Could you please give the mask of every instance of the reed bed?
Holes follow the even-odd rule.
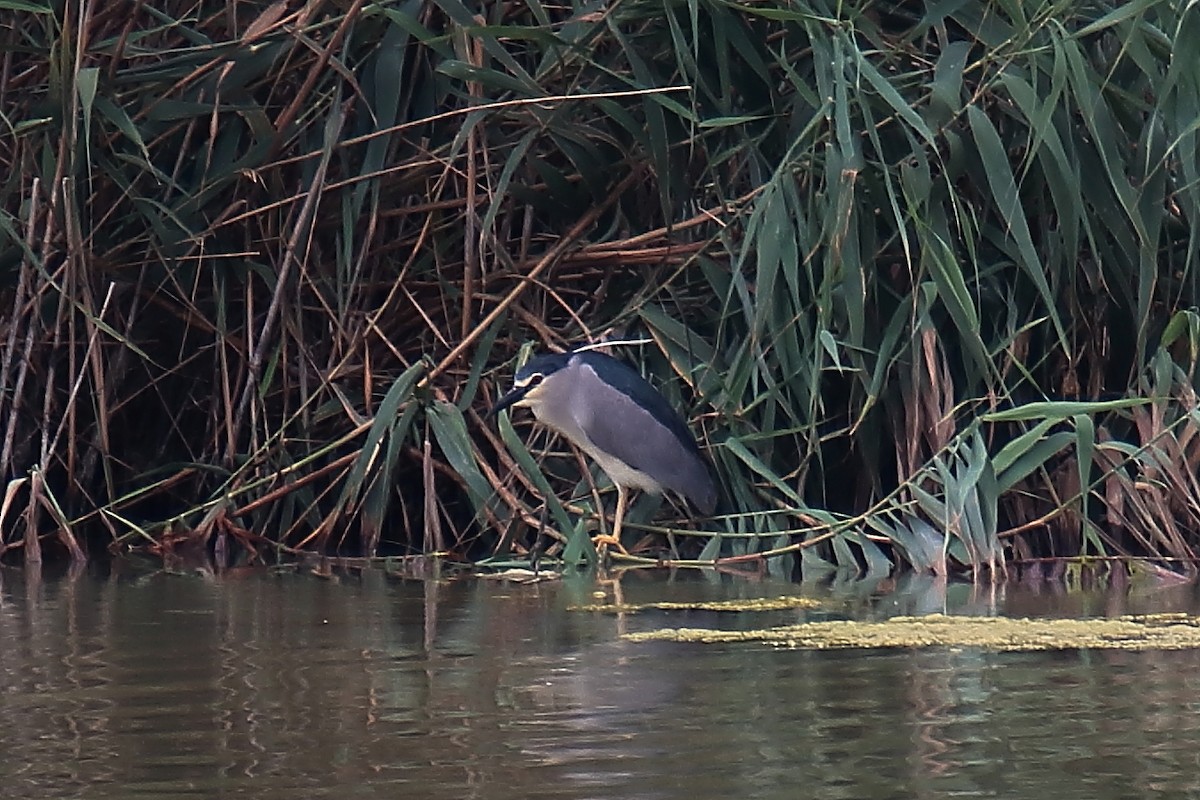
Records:
[[[1193,576],[1200,523],[1196,389],[1200,155],[1200,5],[1195,2],[910,3],[677,0],[555,4],[440,0],[265,2],[226,0],[0,0],[0,309],[0,462],[5,474],[0,553],[29,562],[132,549],[242,564],[293,553],[359,556],[441,553],[468,560],[525,562],[533,549],[572,563],[595,559],[587,535],[609,495],[601,475],[519,415],[486,421],[482,414],[529,352],[618,336],[648,340],[624,351],[688,417],[721,478],[723,514],[691,524],[646,499],[632,508],[634,561],[753,563],[779,573],[883,574],[897,567],[1000,577],[1014,560],[1148,557]]]

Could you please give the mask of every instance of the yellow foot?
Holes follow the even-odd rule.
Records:
[[[618,538],[608,534],[598,534],[591,539],[601,560],[605,558],[609,546],[614,546],[622,555],[629,555],[628,551],[624,548]]]

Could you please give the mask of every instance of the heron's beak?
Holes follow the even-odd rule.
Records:
[[[487,417],[491,418],[503,410],[519,402],[524,398],[528,391],[528,387],[516,387],[498,400],[488,412]]]

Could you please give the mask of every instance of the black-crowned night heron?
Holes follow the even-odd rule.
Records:
[[[620,545],[621,526],[631,488],[659,495],[666,488],[684,497],[706,515],[714,512],[718,494],[706,462],[685,422],[665,398],[632,368],[613,358],[592,350],[578,349],[569,352],[536,356],[516,372],[513,389],[498,401],[491,411],[492,415],[509,406],[529,408],[541,424],[553,429],[593,458],[618,488],[618,500],[611,537],[599,537],[596,541]]]

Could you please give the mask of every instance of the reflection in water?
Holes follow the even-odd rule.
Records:
[[[1190,652],[986,653],[964,647],[904,651],[787,651],[740,645],[710,646],[623,642],[617,632],[670,625],[750,627],[834,616],[882,617],[898,613],[1102,614],[1195,609],[1188,588],[1110,598],[1013,587],[979,589],[910,577],[886,586],[841,586],[824,611],[737,615],[658,611],[624,618],[569,612],[567,605],[589,601],[594,585],[587,580],[530,586],[406,581],[371,572],[324,580],[298,574],[232,573],[222,577],[72,575],[52,582],[11,570],[0,572],[0,759],[5,797],[315,797],[530,798],[858,798],[976,796],[1126,797],[1145,789],[1194,794],[1200,782],[1200,656]],[[622,587],[628,602],[770,596],[798,590],[793,586],[685,574],[627,576]]]

